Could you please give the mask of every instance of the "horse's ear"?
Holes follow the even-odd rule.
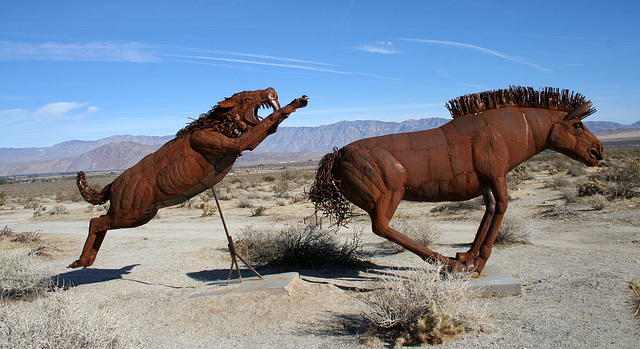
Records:
[[[590,101],[588,101],[583,103],[578,106],[572,111],[565,116],[565,120],[569,120],[577,117],[580,118],[588,112],[592,104]]]
[[[231,108],[237,105],[236,101],[232,99],[228,98],[218,103],[219,106],[225,108]]]

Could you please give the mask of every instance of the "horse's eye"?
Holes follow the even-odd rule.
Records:
[[[577,129],[578,128],[583,128],[583,124],[580,122],[576,122],[578,123],[574,123],[573,126],[573,127]]]

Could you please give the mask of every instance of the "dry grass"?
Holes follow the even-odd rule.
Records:
[[[41,241],[41,233],[40,229],[35,231],[31,231],[19,233],[15,233],[12,240],[10,241],[23,243],[27,244],[29,243]]]
[[[634,311],[634,315],[636,316],[640,316],[640,279],[636,279],[629,281],[629,287],[631,291],[632,295],[631,296],[631,301]]]
[[[530,180],[535,178],[531,170],[527,164],[521,164],[508,173],[506,179],[508,188],[514,189],[520,184],[526,180]]]
[[[602,210],[608,206],[609,202],[605,196],[600,194],[595,194],[587,199],[587,203],[592,209],[597,210]]]
[[[338,264],[346,265],[359,262],[358,258],[362,252],[362,244],[359,235],[354,235],[350,240],[339,242],[334,232],[322,229],[319,225],[299,225],[289,225],[276,232],[272,231],[258,230],[252,225],[245,226],[236,244],[240,254],[247,256],[252,262],[264,265],[280,267],[307,267],[315,269]]]
[[[65,291],[51,292],[48,296],[36,300],[32,303],[19,302],[0,306],[0,348],[107,348],[132,348],[141,347],[140,342],[132,334],[132,329],[123,325],[116,317],[103,309],[93,312],[88,310],[89,305],[84,301],[71,296]]]
[[[523,222],[517,218],[509,216],[505,216],[501,224],[495,240],[495,245],[504,245],[525,244],[529,243],[530,232],[525,226]]]
[[[412,221],[400,218],[398,219],[393,219],[390,224],[390,227],[424,246],[428,246],[432,244],[440,238],[441,234],[436,228],[434,223],[422,220]],[[385,239],[383,246],[392,248],[397,252],[405,251],[403,247]]]
[[[263,216],[267,213],[265,212],[269,209],[266,207],[261,205],[261,206],[256,207],[251,209],[251,215],[249,216],[254,217]]]
[[[466,201],[454,202],[447,202],[442,204],[435,207],[430,210],[431,213],[455,213],[460,211],[464,211],[481,210],[483,207],[482,198],[478,198]]]
[[[422,267],[398,271],[383,275],[377,281],[371,281],[368,285],[369,292],[361,294],[368,308],[364,315],[371,329],[362,337],[365,342],[375,338],[401,346],[406,345],[439,344],[446,340],[451,340],[468,330],[476,328],[484,316],[480,307],[475,305],[475,293],[468,288],[469,275],[462,273],[446,273],[442,265],[426,264]]]
[[[49,273],[45,270],[34,256],[17,253],[11,255],[0,257],[0,300],[17,299],[31,299],[45,293],[52,285]]]
[[[2,230],[0,230],[0,237],[4,237],[7,236],[7,237],[11,236],[15,233],[14,229],[11,228],[7,225],[6,224]]]

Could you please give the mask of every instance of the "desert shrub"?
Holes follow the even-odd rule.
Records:
[[[224,193],[220,192],[217,192],[217,196],[220,201],[228,201],[232,199],[233,197],[228,192]]]
[[[579,193],[577,188],[573,185],[560,189],[560,195],[561,199],[565,200],[566,203],[576,203],[578,200]]]
[[[617,165],[609,167],[603,174],[605,181],[609,183],[608,188],[609,186],[610,195],[613,199],[622,198],[628,199],[639,195],[640,183],[640,160],[635,159],[623,165]]]
[[[286,172],[282,173],[281,178],[284,181],[294,181],[296,178],[295,174],[290,173],[289,171],[284,171]]]
[[[634,314],[636,316],[640,315],[640,279],[634,279],[630,281],[629,282],[629,287],[631,291],[631,303],[635,311]]]
[[[549,218],[573,215],[576,213],[570,210],[569,210],[567,206],[565,205],[555,205],[554,207],[544,210],[540,213],[540,216],[544,218]]]
[[[534,177],[532,173],[526,164],[521,164],[509,172],[506,178],[508,188],[513,188],[514,186],[519,184],[526,180],[534,179]]]
[[[575,161],[569,161],[568,165],[567,174],[573,177],[581,176],[586,174],[587,173],[585,165],[579,162]]]
[[[441,235],[437,230],[434,223],[426,221],[409,221],[405,219],[395,219],[390,222],[390,227],[424,246],[428,246],[435,242]],[[404,251],[403,247],[390,241],[386,240],[383,242],[383,246],[392,248],[397,252]]]
[[[256,207],[251,209],[251,215],[249,216],[254,217],[263,216],[266,212],[267,211],[267,207],[261,205],[261,206]]]
[[[274,196],[277,198],[288,198],[289,196],[289,186],[288,182],[284,181],[278,181],[273,187],[274,192]]]
[[[15,233],[14,229],[8,227],[10,226],[7,225],[6,224],[2,230],[0,230],[0,237],[2,237],[7,236],[7,237],[11,236]]]
[[[304,202],[306,199],[304,195],[291,195],[290,198],[290,202],[295,204],[296,203]]]
[[[351,239],[341,243],[336,238],[334,232],[322,228],[318,225],[309,225],[299,224],[297,225],[288,225],[276,232],[268,230],[258,230],[252,225],[244,227],[236,245],[240,254],[246,256],[252,261],[261,265],[266,265],[282,267],[304,267],[317,268],[339,264],[357,263],[362,252],[362,243],[359,234],[354,234]]]
[[[40,298],[30,304],[21,303],[11,304],[6,304],[0,307],[0,348],[68,348],[72,349],[89,348],[107,348],[112,349],[141,347],[140,341],[134,337],[132,327],[126,326],[114,315],[104,310],[96,311],[90,311],[86,301],[80,301],[63,291],[51,292],[47,297]]]
[[[6,201],[6,194],[3,190],[1,193],[0,191],[0,206],[5,205]]]
[[[70,191],[58,192],[55,196],[55,200],[57,203],[68,202],[68,201],[75,202],[80,202],[84,199],[82,197],[77,190],[73,190],[75,191]]]
[[[275,182],[276,178],[270,175],[267,175],[262,177],[263,181],[268,182],[270,183]]]
[[[469,210],[481,210],[483,207],[482,201],[477,199],[472,200],[456,202],[449,202],[439,205],[435,207],[430,210],[431,213],[453,213],[458,211]]]
[[[0,257],[0,300],[33,298],[44,293],[51,287],[52,283],[48,273],[38,262],[35,256],[15,253],[10,255]],[[2,326],[0,326],[0,334],[2,331]]]
[[[606,198],[606,197],[600,194],[596,194],[588,198],[587,203],[589,206],[595,210],[601,210],[607,207],[609,203],[609,202]]]
[[[48,207],[40,204],[36,204],[34,208],[33,208],[34,210],[33,217],[39,217],[44,215]],[[26,206],[25,207],[26,209]]]
[[[597,178],[592,178],[582,183],[578,187],[578,196],[587,196],[600,195],[602,196],[607,195],[609,190],[607,186]]]
[[[239,178],[236,177],[232,179],[231,182],[232,184],[237,183],[242,183],[242,180]]]
[[[370,327],[363,339],[375,337],[400,346],[407,345],[438,344],[455,338],[479,323],[482,317],[482,311],[475,304],[475,293],[468,288],[469,275],[465,273],[446,273],[442,265],[426,264],[422,267],[382,275],[378,280],[369,282],[368,287],[369,292],[363,293],[363,299],[368,309],[363,313]]]
[[[252,202],[246,199],[240,199],[237,204],[237,207],[240,208],[253,208],[254,206]]]
[[[53,215],[70,214],[70,211],[65,205],[61,204],[56,204],[53,208],[48,211],[49,216],[50,215]]]
[[[41,240],[41,235],[40,237],[41,231],[39,230],[35,230],[37,231],[30,231],[18,233],[14,234],[14,238],[10,241],[24,243],[29,243],[36,242]]]
[[[562,176],[553,176],[550,181],[545,181],[544,184],[545,187],[557,190],[567,187],[570,183],[568,179]]]
[[[529,239],[530,233],[522,221],[514,217],[506,216],[503,220],[496,236],[495,243],[497,245],[503,245],[524,244],[529,243]]]
[[[176,206],[177,208],[181,208],[190,209],[195,206],[194,202],[195,202],[194,198],[191,198],[181,203]]]
[[[202,203],[201,207],[202,211],[201,217],[209,217],[215,215],[218,211],[217,207],[214,203],[210,202],[204,202],[206,203]]]
[[[267,195],[256,192],[249,192],[245,197],[250,200],[264,200],[269,198],[269,196]]]

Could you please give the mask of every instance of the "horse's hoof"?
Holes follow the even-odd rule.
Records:
[[[83,262],[81,260],[77,260],[75,261],[66,267],[72,269],[81,267],[84,269],[91,265],[91,263]]]

